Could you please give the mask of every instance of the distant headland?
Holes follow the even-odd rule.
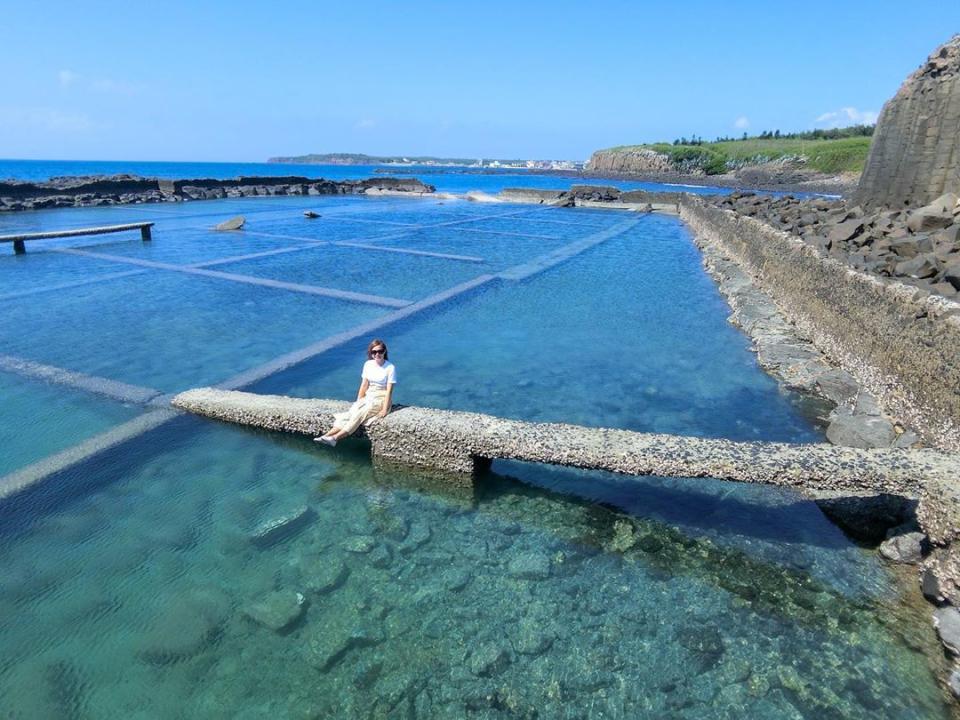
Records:
[[[547,170],[581,170],[584,162],[569,160],[492,159],[476,158],[449,158],[429,156],[377,156],[358,153],[312,153],[298,156],[283,156],[268,158],[268,163],[339,165],[386,165],[409,166],[442,166],[476,168],[502,168]]]

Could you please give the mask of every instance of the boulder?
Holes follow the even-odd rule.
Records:
[[[829,231],[828,238],[831,243],[845,242],[857,236],[863,231],[864,223],[858,219],[851,219],[836,225]]]
[[[879,554],[888,561],[901,564],[918,564],[922,557],[922,551],[925,534],[918,532],[909,532],[886,539],[879,547]]]
[[[215,225],[215,230],[220,231],[234,231],[242,229],[245,223],[245,218],[242,216],[237,216]]]
[[[244,614],[257,623],[275,632],[281,632],[295,623],[303,614],[305,607],[305,598],[303,594],[290,590],[269,592],[251,601],[244,609]]]
[[[816,380],[816,386],[823,396],[838,405],[846,404],[856,397],[859,387],[857,381],[846,371],[835,369],[821,374]]]
[[[298,532],[315,518],[315,511],[308,506],[301,506],[286,513],[262,523],[250,535],[251,542],[260,547],[267,547],[290,537]]]
[[[347,579],[349,571],[343,561],[338,558],[329,558],[324,556],[317,559],[317,561],[304,567],[303,572],[307,589],[318,594],[325,594],[331,592],[341,586]]]
[[[866,449],[890,447],[896,437],[893,425],[883,417],[873,416],[849,415],[835,417],[828,427],[826,433],[827,439],[835,445],[853,447]]]
[[[956,608],[952,606],[946,606],[936,610],[933,617],[933,621],[938,635],[944,647],[954,655],[960,655],[960,611]]]
[[[949,283],[954,289],[960,291],[960,259],[945,268],[942,278],[945,282]]]
[[[919,255],[911,259],[896,264],[894,272],[898,275],[920,279],[924,279],[933,277],[940,271],[939,262],[934,254],[930,253]]]
[[[954,210],[957,204],[957,195],[953,193],[945,193],[929,204],[913,211],[907,221],[907,227],[913,232],[920,232],[933,229],[946,228],[954,222]]]

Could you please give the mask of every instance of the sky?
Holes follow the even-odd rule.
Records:
[[[481,158],[585,159],[596,149],[700,135],[704,139],[779,129],[784,132],[875,121],[884,103],[935,48],[960,31],[960,2],[897,1],[717,2],[565,2],[390,2],[328,3],[316,0],[146,3],[0,0],[0,158],[260,162],[272,156],[330,152]]]

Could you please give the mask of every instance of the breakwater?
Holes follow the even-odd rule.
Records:
[[[638,475],[677,477],[709,477],[747,483],[761,483],[821,491],[877,491],[919,497],[927,482],[945,481],[960,473],[960,458],[937,450],[862,449],[821,444],[803,445],[761,442],[743,442],[586,427],[560,423],[537,423],[505,419],[484,414],[403,406],[360,432],[370,439],[374,459],[452,473],[458,482],[470,483],[474,470],[494,459],[511,459]],[[332,423],[334,414],[350,407],[345,401],[306,399],[206,388],[183,392],[172,399],[173,407],[216,419],[265,429],[316,436]]]
[[[756,219],[725,210],[688,196],[681,203],[681,216],[698,235],[707,235],[720,242],[741,265],[754,275],[784,313],[817,346],[879,399],[883,407],[906,419],[930,445],[951,451],[960,450],[960,365],[960,305],[942,297],[921,292],[907,285],[878,279],[828,257],[821,257],[815,249],[800,239]]]
[[[397,193],[426,194],[434,192],[434,187],[412,178],[379,177],[362,180],[337,181],[297,176],[274,177],[268,176],[241,177],[230,179],[201,178],[173,180],[124,175],[56,178],[46,182],[30,182],[14,181],[0,182],[0,212],[65,207],[99,206],[104,205],[169,202],[262,196],[306,195],[385,194]]]

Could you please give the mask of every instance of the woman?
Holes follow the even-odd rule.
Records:
[[[363,423],[368,423],[374,419],[385,417],[391,408],[393,388],[396,381],[395,366],[388,361],[388,352],[386,344],[381,339],[375,339],[368,344],[367,359],[363,367],[360,385],[356,401],[347,412],[336,414],[333,426],[329,431],[314,440],[333,447],[341,439],[350,435]]]

